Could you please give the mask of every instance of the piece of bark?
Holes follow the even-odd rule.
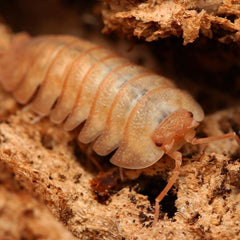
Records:
[[[164,38],[172,36],[182,37],[185,45],[194,41],[201,34],[207,37],[217,39],[221,42],[227,43],[240,41],[240,4],[238,1],[228,0],[209,0],[205,1],[201,0],[170,0],[166,1],[160,0],[136,1],[122,0],[124,1],[105,0],[105,4],[102,11],[103,18],[105,26],[103,32],[108,33],[114,31],[130,38],[133,37],[142,38],[148,41],[154,41],[160,38]]]

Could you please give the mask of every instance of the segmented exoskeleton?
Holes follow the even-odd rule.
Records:
[[[11,92],[19,103],[24,104],[31,103],[32,110],[42,116],[49,115],[51,120],[55,123],[63,123],[64,128],[69,131],[86,121],[78,136],[79,142],[86,143],[94,142],[93,149],[100,155],[107,155],[117,149],[110,161],[120,167],[132,169],[146,168],[160,159],[164,153],[173,158],[176,164],[173,174],[166,187],[156,199],[156,205],[155,224],[158,218],[159,208],[159,203],[174,183],[178,175],[182,159],[182,155],[178,150],[184,143],[189,142],[195,144],[233,137],[240,142],[233,132],[219,137],[213,137],[202,139],[196,139],[194,130],[203,119],[204,114],[202,109],[189,94],[176,88],[172,82],[165,78],[155,74],[143,67],[136,65],[108,50],[87,41],[70,36],[43,36],[32,38],[25,35],[20,35],[13,44],[11,48],[0,56],[0,81],[4,89]]]

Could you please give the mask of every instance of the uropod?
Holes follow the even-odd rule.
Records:
[[[233,132],[219,136],[196,139],[195,134],[195,129],[204,118],[203,110],[197,102],[186,92],[175,87],[174,83],[164,77],[160,76],[141,66],[136,65],[111,51],[87,41],[71,36],[56,35],[42,36],[32,38],[25,34],[18,34],[11,47],[0,55],[0,82],[5,90],[11,92],[17,101],[22,104],[30,104],[32,110],[41,116],[49,115],[51,121],[57,124],[62,123],[65,130],[69,131],[84,123],[78,137],[79,141],[86,144],[92,142],[94,151],[101,156],[105,156],[116,150],[110,161],[117,166],[129,169],[140,169],[149,167],[159,160],[165,153],[175,161],[175,167],[172,175],[164,189],[156,199],[154,225],[157,221],[159,213],[159,203],[173,185],[178,177],[182,160],[182,155],[178,150],[187,142],[193,144],[200,144],[228,138],[235,138],[240,146],[240,138]]]

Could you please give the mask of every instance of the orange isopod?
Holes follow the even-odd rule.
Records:
[[[104,156],[117,149],[110,161],[117,166],[130,169],[141,169],[152,165],[166,154],[175,160],[175,166],[173,174],[165,188],[156,199],[154,224],[156,224],[159,213],[159,203],[167,193],[178,177],[180,167],[182,160],[182,154],[178,151],[185,143],[198,144],[228,138],[235,138],[240,146],[240,141],[234,132],[220,136],[196,139],[194,130],[204,118],[204,114],[202,108],[187,92],[177,89],[171,81],[150,71],[144,67],[136,65],[111,51],[84,40],[70,36],[41,36],[32,38],[25,34],[20,34],[16,39],[11,48],[5,51],[0,58],[0,82],[5,90],[11,92],[18,102],[22,104],[31,104],[32,110],[42,116],[49,115],[52,122],[57,123],[63,123],[64,129],[70,131],[85,122],[78,138],[80,142],[85,143],[94,142],[93,149],[98,154]]]

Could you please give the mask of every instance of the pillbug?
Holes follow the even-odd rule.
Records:
[[[234,132],[219,136],[199,139],[195,138],[195,129],[204,118],[203,110],[197,102],[186,92],[175,87],[174,83],[163,77],[155,74],[143,67],[136,65],[112,52],[87,41],[70,36],[41,36],[32,38],[25,34],[20,34],[9,49],[0,55],[0,82],[5,90],[11,92],[17,101],[22,104],[31,104],[32,110],[42,116],[49,115],[52,122],[57,123],[63,123],[63,128],[69,131],[84,123],[77,140],[83,143],[93,142],[93,149],[98,154],[104,156],[116,150],[110,161],[117,166],[130,169],[141,169],[152,165],[166,154],[175,160],[175,166],[172,176],[164,189],[156,199],[154,224],[156,224],[159,213],[159,203],[167,193],[177,179],[182,160],[182,154],[178,151],[186,142],[197,144],[209,142],[227,138],[235,138],[240,146],[240,141]]]

